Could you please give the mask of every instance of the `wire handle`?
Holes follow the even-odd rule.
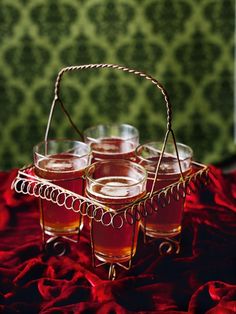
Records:
[[[70,123],[80,136],[83,141],[83,135],[71,118],[64,105],[60,98],[60,86],[64,73],[74,71],[78,71],[88,69],[110,68],[112,69],[130,73],[148,80],[158,88],[161,92],[164,98],[167,114],[167,130],[165,136],[161,153],[158,163],[152,188],[150,194],[152,195],[154,191],[154,187],[158,174],[160,166],[164,153],[169,134],[171,134],[175,148],[181,175],[182,178],[182,171],[178,153],[175,137],[172,128],[172,108],[167,91],[165,89],[161,83],[150,75],[140,71],[127,67],[115,64],[88,64],[84,65],[78,65],[66,67],[61,69],[57,76],[55,84],[54,93],[54,98],[51,106],[47,125],[44,140],[47,141],[55,106],[58,102],[60,104],[63,111],[69,120]]]
[[[64,112],[67,116],[70,122],[79,134],[82,139],[83,137],[82,132],[77,128],[75,124],[70,117],[63,104],[60,98],[60,86],[63,74],[67,72],[84,70],[87,69],[110,68],[133,74],[151,81],[151,83],[155,85],[161,92],[163,96],[166,105],[167,115],[167,130],[171,130],[172,124],[172,109],[170,101],[167,92],[160,82],[151,76],[143,72],[123,66],[114,64],[88,64],[84,65],[79,65],[62,68],[58,74],[55,84],[54,94],[54,98],[51,107],[45,134],[45,142],[48,138],[48,135],[54,110],[56,103],[59,102]]]

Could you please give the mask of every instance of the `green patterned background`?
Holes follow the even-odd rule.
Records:
[[[5,169],[21,166],[32,160],[32,146],[43,139],[50,106],[52,101],[55,78],[61,68],[68,65],[92,63],[117,63],[142,70],[160,80],[169,92],[173,108],[174,130],[178,141],[191,145],[194,149],[195,159],[208,163],[221,160],[233,153],[235,149],[233,138],[233,99],[234,41],[234,0],[87,0],[0,0],[0,90],[1,122],[0,168]],[[81,130],[97,123],[116,121],[134,124],[141,132],[142,141],[158,139],[162,140],[166,123],[165,107],[160,93],[148,81],[117,71],[104,69],[64,74],[62,85],[62,96],[66,106]],[[61,112],[57,110],[54,117],[50,137],[77,137]]]

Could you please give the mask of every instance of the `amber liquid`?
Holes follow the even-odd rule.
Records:
[[[63,188],[67,189],[80,195],[84,195],[84,189],[85,183],[83,177],[87,161],[87,159],[69,154],[57,154],[48,156],[50,159],[46,158],[42,158],[35,167],[35,172],[37,176],[47,180]],[[65,234],[78,233],[80,228],[82,227],[81,220],[81,215],[65,208],[64,206],[59,206],[53,202],[42,199],[40,199],[40,212],[41,214],[40,219],[41,227],[44,228],[45,233],[51,235],[61,235]]]
[[[131,141],[119,138],[113,137],[111,138],[103,138],[99,140],[99,142],[91,144],[92,151],[93,157],[93,161],[96,161],[106,159],[121,159],[134,160],[135,156],[135,149],[137,145]]]
[[[123,226],[119,229],[117,229],[110,225],[105,227],[101,222],[91,221],[91,229],[95,255],[99,260],[109,262],[125,262],[131,259],[134,255],[136,251],[137,242],[139,227],[138,221],[131,225],[126,222],[124,218],[124,214],[120,210],[120,214],[124,222]],[[121,208],[130,204],[143,196],[145,192],[142,192],[140,186],[126,187],[127,184],[135,184],[136,182],[127,177],[106,177],[104,178],[98,179],[96,183],[93,183],[87,191],[87,196],[91,199],[111,208],[113,212],[118,212]],[[124,188],[115,188],[124,184]]]
[[[146,235],[151,237],[174,236],[181,232],[181,225],[184,203],[184,198],[180,198],[179,200],[175,200],[172,196],[170,199],[170,204],[164,207],[160,206],[156,203],[152,204],[152,208],[147,208],[148,213],[152,212],[152,214],[148,215],[141,222],[142,229],[144,229]],[[180,173],[168,174],[168,170],[164,171],[159,175],[154,187],[154,192],[168,186],[176,182],[180,179]],[[147,182],[147,192],[151,191],[154,180],[155,173],[149,172]],[[191,171],[190,169],[182,174],[185,176]],[[166,158],[169,163],[171,158]],[[149,203],[145,206],[151,206]]]

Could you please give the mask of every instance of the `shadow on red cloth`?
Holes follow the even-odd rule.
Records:
[[[79,244],[72,247],[67,256],[56,257],[43,254],[41,248],[41,234],[37,201],[31,197],[19,195],[10,190],[11,183],[16,175],[16,170],[6,173],[0,173],[0,313],[39,313],[43,314],[56,313],[163,313],[176,314],[186,313],[199,314],[203,313],[212,314],[236,313],[236,172],[224,176],[219,169],[211,167],[210,177],[211,181],[207,188],[202,188],[187,198],[183,226],[181,250],[179,255],[164,257],[159,256],[155,243],[144,245],[141,233],[138,248],[132,269],[128,271],[118,270],[118,278],[114,281],[107,280],[107,267],[101,267],[94,270],[91,264],[91,248],[87,229],[82,231]]]

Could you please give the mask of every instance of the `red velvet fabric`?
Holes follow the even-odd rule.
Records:
[[[56,313],[158,313],[181,314],[185,313],[198,314],[204,313],[211,314],[224,314],[236,313],[236,172],[224,176],[219,169],[211,167],[211,182],[206,189],[199,188],[198,192],[188,197],[184,215],[181,250],[179,255],[164,257],[159,256],[155,244],[144,245],[140,236],[137,253],[132,269],[128,271],[118,270],[118,275],[115,281],[107,281],[107,268],[103,266],[94,270],[91,263],[91,249],[88,233],[83,230],[79,244],[71,246],[71,250],[66,256],[56,257],[44,254],[41,249],[41,234],[37,201],[32,198],[17,194],[10,190],[10,185],[16,174],[16,170],[6,173],[0,173],[0,313],[39,313],[43,314]]]

